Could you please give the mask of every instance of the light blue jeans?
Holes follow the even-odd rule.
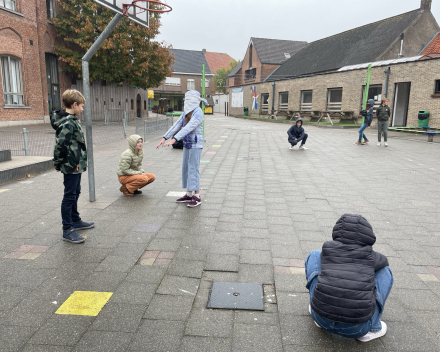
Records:
[[[383,313],[385,302],[391,290],[393,283],[393,276],[389,266],[387,266],[375,272],[376,296],[376,309],[374,315],[367,322],[360,324],[349,324],[334,321],[321,317],[312,310],[311,311],[312,318],[319,326],[332,333],[349,338],[357,338],[365,335],[370,331],[374,332],[381,330],[382,326],[381,327],[380,319]],[[305,262],[305,268],[307,283],[306,288],[309,288],[310,298],[310,303],[313,296],[314,290],[318,280],[318,276],[321,271],[321,250],[315,250],[310,253]]]
[[[184,147],[183,150],[182,175],[182,187],[187,189],[188,192],[200,190],[200,174],[199,169],[202,150],[201,148],[193,148],[189,149]]]
[[[362,141],[362,136],[364,140],[368,140],[364,133],[363,134],[364,130],[368,127],[368,124],[364,123],[360,128],[358,132],[359,132],[359,141]]]

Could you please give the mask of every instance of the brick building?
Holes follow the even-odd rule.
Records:
[[[0,72],[2,83],[0,87],[0,125],[10,125],[48,122],[49,112],[49,103],[54,108],[61,108],[60,95],[61,91],[71,86],[71,78],[60,71],[57,57],[54,54],[54,46],[57,40],[55,28],[49,18],[55,14],[55,0],[0,0],[0,46],[1,68]]]
[[[292,56],[306,46],[307,42],[302,41],[282,40],[262,38],[256,38],[252,37],[250,41],[244,57],[239,68],[234,69],[227,77],[227,92],[232,86],[250,83],[256,83],[264,81],[271,73]]]
[[[259,105],[258,112],[263,114],[272,111],[298,112],[314,115],[325,112],[334,113],[347,112],[357,116],[362,103],[368,64],[373,64],[368,98],[375,99],[378,106],[382,97],[388,96],[393,113],[391,126],[417,126],[417,111],[426,110],[431,112],[431,126],[440,127],[440,59],[436,53],[424,54],[429,49],[435,50],[439,26],[431,12],[431,0],[422,0],[420,8],[397,16],[360,27],[310,43],[278,68],[264,83],[256,85]],[[252,108],[254,101],[248,85],[233,89],[230,95],[231,107],[230,114],[243,114],[242,105]]]

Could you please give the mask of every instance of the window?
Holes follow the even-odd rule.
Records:
[[[181,85],[181,81],[179,77],[166,77],[165,85],[168,86],[179,86]]]
[[[287,109],[288,107],[288,92],[282,92],[280,93],[279,94],[279,108],[283,110]]]
[[[131,110],[134,110],[134,102],[132,98],[131,101]]]
[[[303,111],[312,111],[312,102],[313,92],[312,90],[308,90],[306,91],[301,91],[301,103],[300,110]]]
[[[4,99],[5,105],[23,105],[23,87],[22,82],[21,61],[18,59],[11,56],[1,56],[1,64],[2,82],[4,95]]]
[[[16,8],[16,1],[14,0],[0,0],[0,7],[3,7],[7,9],[14,10],[15,12]]]
[[[205,88],[209,88],[209,80],[207,79],[205,79]],[[201,85],[203,81],[203,80],[202,78],[201,81]]]
[[[144,101],[144,110],[148,109],[147,108],[147,103],[145,99]]]
[[[435,94],[440,94],[440,80],[436,80],[435,83]]]
[[[265,93],[261,95],[261,109],[263,112],[267,112],[268,111],[269,103],[269,94],[267,93]]]
[[[331,88],[333,89],[328,89],[327,108],[328,111],[339,111],[341,110],[342,102],[342,93],[343,89],[341,88]]]
[[[284,55],[286,60],[291,58],[290,53],[284,53]]]
[[[61,100],[58,69],[58,60],[57,56],[49,53],[45,53],[46,72],[47,80],[49,110],[51,114],[55,110],[61,109]]]
[[[47,18],[50,19],[56,15],[55,12],[55,0],[46,0]]]
[[[195,84],[194,79],[187,79],[187,90],[195,90]]]
[[[368,93],[367,100],[372,99],[375,101],[375,107],[377,107],[380,105],[382,97],[382,85],[371,85],[370,84]],[[360,108],[362,109],[364,95],[365,89],[365,85],[363,85],[362,88],[362,93],[361,106]]]
[[[252,61],[253,57],[252,59],[253,53],[253,44],[251,43],[249,47],[249,67],[252,68],[252,63],[253,59]]]
[[[245,70],[245,80],[251,80],[256,78],[256,68],[253,69]]]

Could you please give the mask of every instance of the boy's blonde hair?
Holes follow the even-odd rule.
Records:
[[[80,104],[85,104],[85,99],[81,92],[77,91],[79,90],[69,89],[71,90],[66,90],[62,95],[62,101],[65,108],[70,109],[75,102],[79,105]]]
[[[382,98],[381,103],[382,106],[386,101],[390,101],[389,100],[388,98]]]

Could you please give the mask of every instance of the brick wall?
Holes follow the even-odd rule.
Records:
[[[365,85],[367,69],[339,72],[294,79],[279,81],[275,82],[275,94],[274,101],[276,110],[278,106],[279,92],[289,91],[289,110],[300,110],[301,90],[313,90],[312,110],[326,110],[327,92],[329,88],[343,88],[342,101],[342,110],[358,113],[360,109],[362,96],[362,86]],[[407,126],[417,126],[417,115],[419,110],[427,110],[431,112],[430,126],[440,128],[440,98],[433,97],[435,80],[440,80],[440,58],[419,61],[390,65],[391,71],[389,82],[388,97],[390,101],[390,107],[394,109],[395,83],[411,82],[411,86],[408,109]],[[385,78],[384,70],[386,66],[372,68],[370,85],[381,84],[384,90]],[[257,84],[258,101],[261,108],[261,93],[269,93],[269,110],[272,105],[272,82]],[[249,85],[244,85],[244,106],[251,107],[252,97]],[[230,115],[243,115],[243,109],[230,107]]]

